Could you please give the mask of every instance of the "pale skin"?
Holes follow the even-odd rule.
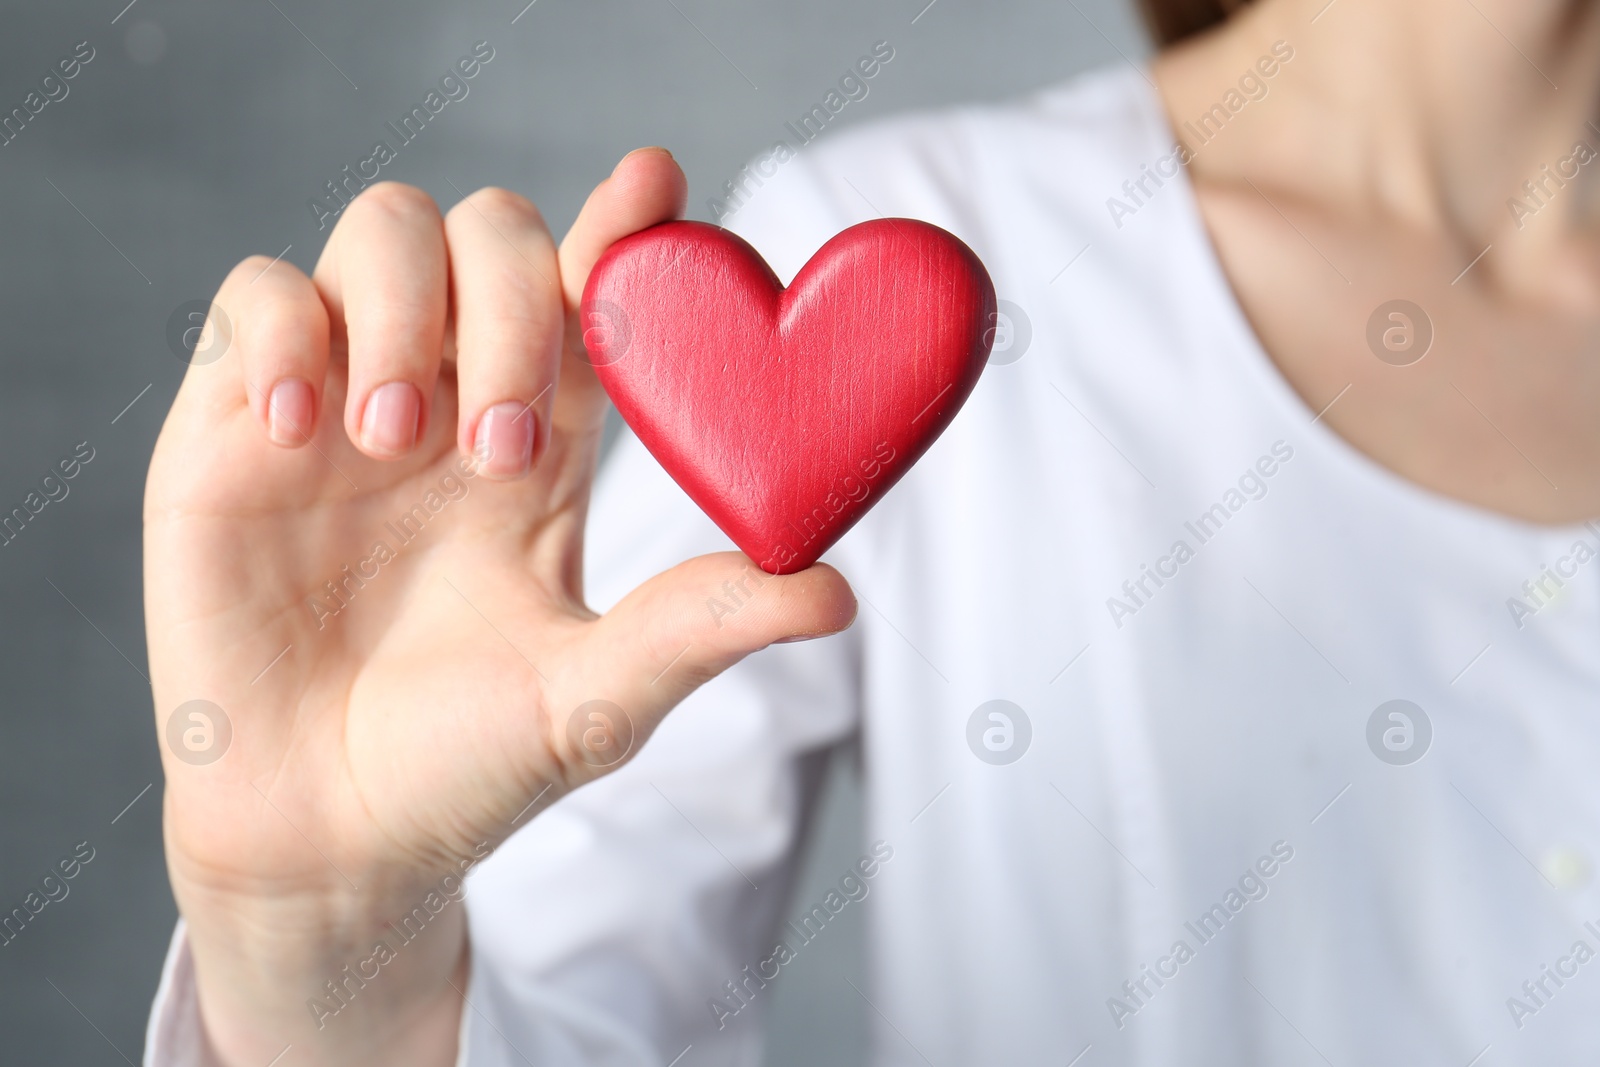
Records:
[[[761,584],[751,604],[716,626],[703,604],[752,565],[735,552],[694,559],[647,583],[602,617],[583,604],[581,538],[605,404],[575,328],[575,306],[591,265],[613,240],[682,212],[685,180],[670,156],[655,148],[631,154],[596,191],[558,249],[530,203],[498,189],[478,192],[443,218],[423,194],[395,185],[374,187],[343,214],[312,278],[262,256],[239,265],[215,298],[234,323],[235,340],[221,361],[190,369],[156,448],[146,498],[146,612],[158,729],[185,700],[209,699],[227,710],[235,735],[224,759],[195,767],[166,752],[165,827],[170,876],[189,929],[211,1058],[226,1067],[280,1066],[453,1064],[468,960],[463,906],[453,904],[320,1031],[305,1003],[452,870],[597,773],[567,742],[566,721],[585,700],[607,699],[628,710],[639,743],[679,699],[719,671],[771,642],[830,634],[851,624],[856,604],[843,578],[825,566]],[[1152,73],[1176,125],[1206,110],[1278,39],[1296,48],[1264,100],[1253,103],[1187,168],[1222,263],[1269,355],[1313,412],[1350,387],[1321,420],[1377,463],[1434,492],[1534,524],[1576,521],[1600,514],[1600,369],[1588,352],[1600,320],[1600,247],[1593,234],[1592,166],[1519,229],[1505,205],[1523,181],[1600,134],[1587,126],[1600,81],[1600,4],[1554,0],[1339,0],[1312,23],[1325,0],[1262,0],[1215,33],[1160,56]],[[473,450],[488,411],[490,451],[470,489],[335,617],[318,619],[305,603]],[[1433,352],[1409,368],[1380,363],[1362,341],[1370,311],[1395,296],[1422,304],[1438,330]]]
[[[502,190],[479,191],[443,218],[424,194],[401,186],[374,187],[344,213],[311,279],[287,264],[249,259],[230,275],[214,301],[234,322],[234,342],[221,360],[189,370],[150,467],[145,513],[147,620],[158,727],[183,702],[205,698],[226,709],[235,733],[223,759],[193,767],[166,750],[165,834],[171,881],[190,930],[204,1023],[216,1063],[231,1065],[288,1065],[451,1064],[455,1053],[467,964],[463,904],[449,905],[334,1017],[319,1027],[306,1004],[448,875],[604,768],[588,764],[567,738],[568,717],[589,700],[610,700],[629,714],[638,747],[661,716],[697,685],[767,643],[835,632],[849,625],[857,608],[845,580],[825,565],[754,585],[746,558],[732,552],[693,559],[645,584],[600,618],[584,606],[580,540],[604,414],[604,395],[582,357],[575,310],[590,266],[613,240],[682,212],[686,182],[667,152],[642,149],[598,187],[558,251],[532,204]],[[531,438],[503,432],[463,498],[446,503],[418,540],[385,565],[330,619],[308,609],[308,599],[366,557],[388,523],[426,499],[472,450],[485,412],[504,402],[534,427]],[[411,419],[362,435],[372,392],[396,381],[427,397],[415,443]],[[713,620],[705,601],[741,580],[757,591],[736,614]],[[283,380],[313,385],[312,401],[268,405]]]
[[[1335,0],[1272,0],[1239,10],[1222,31],[1164,54],[1153,72],[1175,126],[1204,112],[1276,40],[1288,41],[1296,55],[1271,81],[1270,95],[1247,106],[1222,134],[1200,149],[1188,169],[1205,221],[1241,304],[1280,371],[1314,413],[1350,387],[1321,420],[1367,456],[1416,484],[1478,507],[1538,524],[1578,522],[1600,513],[1600,362],[1592,358],[1600,329],[1600,258],[1595,199],[1600,159],[1588,164],[1519,227],[1506,201],[1526,197],[1522,184],[1569,155],[1578,140],[1600,150],[1600,132],[1592,127],[1600,81],[1600,5],[1581,0]],[[1363,339],[1373,309],[1393,298],[1409,298],[1427,311],[1437,332],[1432,351],[1415,365],[1395,368],[1375,358]]]

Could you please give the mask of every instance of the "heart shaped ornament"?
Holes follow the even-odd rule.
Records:
[[[728,230],[698,222],[668,222],[627,237],[608,248],[589,276],[581,308],[584,342],[597,375],[628,425],[662,466],[736,545],[769,574],[789,574],[813,564],[902,477],[949,424],[974,387],[985,365],[994,337],[996,300],[992,283],[980,260],[962,241],[936,226],[908,219],[880,219],[850,227],[829,240],[785,288],[754,248]]]

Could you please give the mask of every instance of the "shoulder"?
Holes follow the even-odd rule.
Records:
[[[1083,74],[1061,84],[1012,100],[910,113],[817,134],[809,142],[800,139],[812,130],[787,123],[781,137],[758,153],[707,205],[723,224],[751,241],[787,282],[815,249],[842,228],[880,215],[916,217],[951,230],[983,254],[990,240],[1017,229],[1017,219],[1046,214],[1057,223],[1099,229],[1109,223],[1105,201],[1170,146],[1171,137],[1154,92],[1141,70],[1121,65]]]

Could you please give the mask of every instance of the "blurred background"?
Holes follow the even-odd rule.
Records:
[[[707,200],[824,97],[856,59],[887,40],[895,56],[825,132],[907,110],[1016,95],[1096,65],[1142,59],[1149,48],[1128,0],[818,0],[798,5],[758,0],[456,0],[320,3],[309,0],[105,0],[57,3],[0,3],[0,116],[22,107],[29,120],[0,150],[0,513],[46,501],[25,526],[0,536],[5,611],[0,623],[0,912],[10,912],[57,861],[87,840],[95,857],[0,955],[0,1062],[93,1066],[140,1062],[145,1021],[175,917],[159,833],[162,785],[147,677],[141,601],[140,510],[146,460],[185,367],[168,344],[168,321],[185,302],[208,299],[232,265],[250,253],[278,255],[310,271],[326,237],[307,202],[389,131],[477,41],[495,51],[462,100],[448,104],[382,174],[427,189],[444,208],[482,184],[504,185],[533,198],[559,236],[588,192],[629,148],[668,145],[690,176],[692,217],[710,219]],[[859,981],[858,934],[871,909],[848,909],[843,932],[800,957],[769,1001],[768,1064],[861,1063],[865,1006],[838,977]],[[793,905],[810,900],[861,851],[854,763],[848,750],[835,754]],[[51,500],[40,481],[85,442],[94,456]],[[74,51],[90,58],[50,101],[38,84]]]

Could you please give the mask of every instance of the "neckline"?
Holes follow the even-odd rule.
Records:
[[[1285,421],[1300,424],[1308,444],[1351,477],[1408,508],[1448,522],[1468,522],[1517,539],[1577,536],[1590,533],[1585,521],[1546,524],[1524,519],[1451,496],[1413,481],[1367,455],[1327,425],[1290,384],[1256,332],[1225,269],[1213,237],[1200,210],[1186,167],[1180,167],[1176,178],[1168,180],[1177,194],[1169,203],[1194,269],[1188,282],[1197,274],[1202,286],[1198,302],[1210,309],[1214,324],[1222,329],[1229,361],[1235,362]],[[1162,152],[1179,140],[1148,65],[1133,67],[1127,80],[1137,96],[1153,142],[1146,150]]]

